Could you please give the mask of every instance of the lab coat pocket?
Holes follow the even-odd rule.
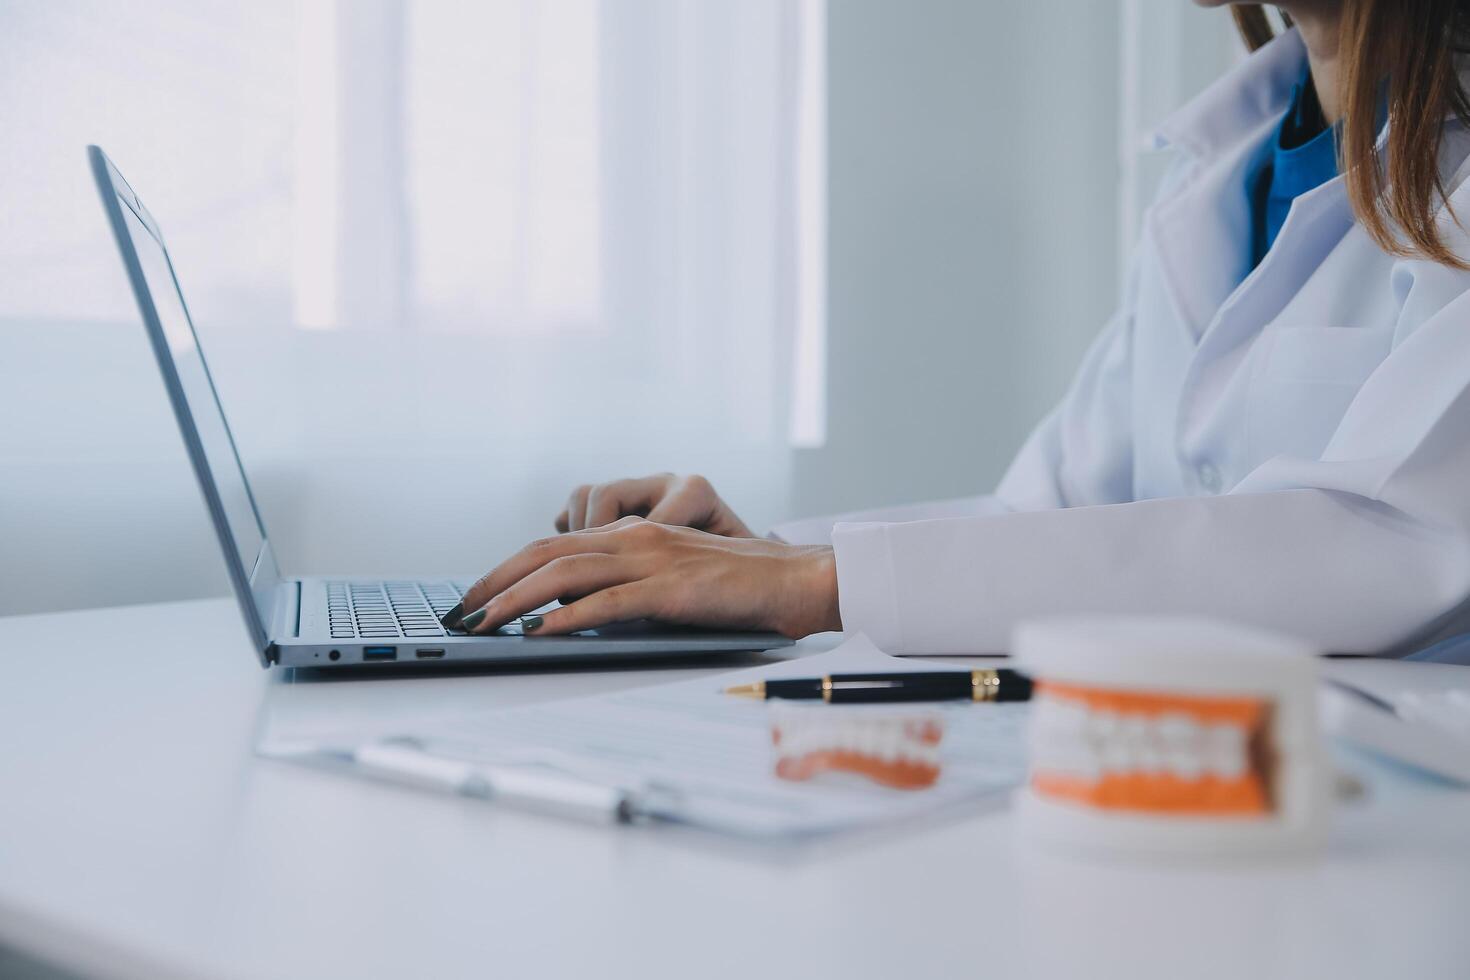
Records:
[[[1313,458],[1320,457],[1361,386],[1387,357],[1392,347],[1393,327],[1274,327],[1268,330],[1253,381],[1249,419],[1251,452],[1257,462],[1279,455]]]

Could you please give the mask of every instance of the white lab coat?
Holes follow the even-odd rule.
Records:
[[[1470,578],[1470,275],[1428,261],[1387,255],[1353,220],[1341,177],[1298,198],[1265,261],[1250,273],[1245,171],[1279,122],[1305,66],[1304,46],[1293,31],[1270,43],[1169,119],[1158,134],[1180,157],[1147,215],[1121,308],[1092,346],[1063,402],[1037,427],[992,496],[791,523],[774,529],[786,541],[834,545],[843,624],[893,653],[1004,651],[1013,623],[1038,613],[1202,613],[1292,632],[1336,652],[1378,652],[1455,626]],[[1470,225],[1470,134],[1451,121],[1441,153],[1452,205]],[[1470,236],[1441,215],[1448,242],[1470,258]]]

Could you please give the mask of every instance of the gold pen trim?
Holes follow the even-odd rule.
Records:
[[[980,670],[971,671],[972,702],[992,702],[998,698],[1000,682],[1000,676],[997,670]]]
[[[832,698],[833,683],[830,676],[826,676],[822,678],[822,698],[825,703],[830,703]]]

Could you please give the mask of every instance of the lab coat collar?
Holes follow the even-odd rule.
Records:
[[[1196,164],[1178,192],[1158,201],[1145,217],[1145,233],[1156,241],[1159,266],[1182,327],[1194,343],[1202,343],[1225,303],[1238,291],[1259,294],[1264,283],[1269,295],[1237,296],[1238,301],[1248,299],[1259,320],[1274,315],[1314,265],[1351,226],[1353,218],[1341,174],[1295,200],[1277,243],[1253,274],[1248,262],[1249,219],[1244,183],[1288,107],[1293,87],[1306,69],[1306,50],[1295,28],[1272,40],[1171,116],[1155,132],[1158,146],[1176,146]],[[1376,139],[1381,150],[1389,133],[1386,119]],[[1470,63],[1460,64],[1463,79]]]
[[[1166,118],[1155,131],[1152,142],[1156,148],[1175,146],[1194,156],[1203,157],[1237,145],[1264,124],[1280,118],[1288,106],[1293,85],[1300,80],[1306,68],[1306,49],[1297,30],[1293,27],[1254,52],[1193,99]]]
[[[1225,302],[1249,276],[1249,213],[1245,182],[1288,108],[1292,91],[1307,69],[1306,48],[1294,28],[1256,51],[1162,123],[1155,136],[1157,145],[1177,147],[1198,164],[1180,192],[1156,203],[1145,218],[1147,233],[1157,242],[1160,268],[1182,326],[1192,342],[1200,343]],[[1329,198],[1345,198],[1340,176],[1315,189],[1296,204],[1312,199],[1314,212]],[[1303,219],[1295,203],[1281,236],[1295,237]],[[1278,256],[1278,248],[1263,261],[1260,273]]]

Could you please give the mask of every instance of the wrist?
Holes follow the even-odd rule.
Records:
[[[842,630],[838,597],[838,584],[834,550],[828,546],[798,546],[793,549],[796,579],[789,594],[793,605],[788,620],[779,626],[780,632],[794,640],[814,633]]]

